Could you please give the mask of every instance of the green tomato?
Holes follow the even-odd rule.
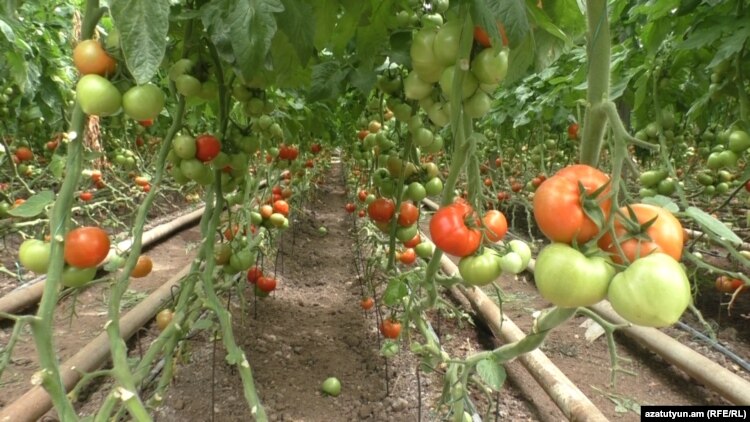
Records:
[[[642,173],[639,178],[640,184],[644,187],[648,188],[655,187],[661,181],[666,178],[668,174],[665,170],[650,170]]]
[[[485,285],[491,283],[500,276],[502,271],[499,257],[495,251],[489,248],[485,248],[484,252],[479,255],[472,255],[461,258],[458,265],[460,275],[465,282],[470,285],[479,286]]]
[[[324,393],[331,396],[336,397],[340,394],[341,390],[341,383],[337,378],[333,377],[329,377],[322,383],[321,388]]]
[[[404,81],[404,92],[407,99],[420,100],[431,94],[433,88],[431,83],[425,81],[420,78],[415,71],[411,71]]]
[[[426,128],[422,127],[416,130],[413,134],[413,142],[418,146],[423,148],[429,146],[433,141],[434,137],[433,132]]]
[[[202,87],[201,83],[198,79],[191,75],[184,74],[179,76],[175,80],[175,86],[178,93],[186,97],[195,97],[200,95]]]
[[[83,286],[93,280],[96,274],[97,269],[96,267],[86,268],[79,268],[70,266],[66,266],[63,270],[61,280],[63,286],[76,288]]]
[[[657,190],[660,195],[669,196],[673,194],[676,190],[676,183],[674,179],[670,178],[666,178],[658,183]]]
[[[180,158],[185,160],[195,158],[196,151],[197,147],[196,145],[195,138],[188,135],[183,134],[176,136],[173,140],[172,147],[176,156]]]
[[[50,260],[51,247],[50,243],[35,239],[27,239],[19,246],[19,261],[23,267],[38,274],[46,274]]]
[[[415,202],[419,202],[426,198],[427,194],[426,189],[421,183],[417,182],[413,182],[408,186],[407,195],[411,200]]]
[[[435,36],[433,44],[433,49],[434,55],[438,62],[445,66],[450,66],[455,64],[458,57],[459,49],[459,44],[461,37],[461,31],[462,27],[461,20],[454,19],[449,21],[440,28]]]
[[[483,117],[490,110],[492,102],[491,98],[483,90],[478,90],[464,102],[464,111],[468,117],[476,119]]]
[[[440,77],[439,84],[442,91],[446,98],[451,98],[453,89],[453,81],[455,73],[455,66],[450,66],[444,70]],[[473,95],[477,89],[479,84],[475,76],[468,71],[464,76],[461,88],[461,99],[465,100]]]
[[[471,61],[471,71],[481,84],[493,85],[498,84],[505,78],[508,66],[508,56],[506,50],[500,50],[496,48],[485,48]]]
[[[246,247],[232,254],[230,258],[229,263],[233,268],[239,271],[243,271],[249,269],[255,262],[255,255],[250,248]]]
[[[396,231],[396,237],[399,241],[403,242],[407,242],[414,238],[418,233],[418,227],[417,223],[407,227],[398,227]]]
[[[263,221],[262,215],[259,212],[253,211],[251,212],[250,213],[250,220],[253,225],[260,225]]]
[[[558,307],[572,308],[592,305],[604,299],[610,282],[615,273],[615,268],[603,257],[587,257],[567,244],[559,243],[554,243],[544,248],[540,253],[536,261],[534,273],[537,287],[542,297]]]
[[[428,196],[436,196],[441,194],[443,190],[443,182],[437,177],[432,177],[425,185],[425,191]]]
[[[500,266],[503,272],[507,272],[513,274],[518,274],[522,272],[525,268],[523,265],[523,259],[518,253],[514,252],[509,252],[500,258]]]
[[[514,252],[520,256],[522,260],[522,266],[524,270],[527,268],[529,263],[531,259],[531,250],[527,243],[517,239],[513,239],[508,244],[512,252]]]
[[[154,119],[159,115],[165,104],[165,98],[164,94],[158,86],[149,83],[132,87],[122,96],[122,104],[125,114],[138,121]]]
[[[414,247],[415,252],[420,258],[427,259],[432,257],[434,252],[434,244],[428,240],[424,240]]]
[[[88,115],[107,116],[116,113],[120,108],[122,104],[122,96],[116,87],[107,79],[101,76],[94,74],[89,74],[81,77],[76,86],[76,98],[82,110]]]
[[[730,133],[728,143],[729,141],[729,149],[736,153],[740,153],[750,148],[750,136],[747,132],[740,130],[735,130]]]
[[[636,260],[622,272],[616,275],[611,282],[607,296],[613,307],[623,318],[634,324],[651,327],[665,327],[676,323],[691,301],[691,287],[685,272],[679,263],[671,257],[662,253],[654,253]]]

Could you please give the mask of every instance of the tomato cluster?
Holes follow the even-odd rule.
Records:
[[[667,326],[677,321],[690,302],[690,284],[684,271],[678,262],[682,254],[684,232],[680,223],[668,210],[648,204],[631,204],[612,212],[608,175],[586,165],[573,165],[563,169],[541,184],[534,197],[534,215],[539,228],[553,242],[539,253],[534,272],[536,283],[541,295],[550,302],[561,307],[589,306],[607,297],[621,317],[635,324],[657,327]],[[606,223],[612,220],[614,224],[609,228]]]

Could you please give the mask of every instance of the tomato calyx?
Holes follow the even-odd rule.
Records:
[[[578,182],[578,186],[581,197],[581,205],[585,214],[596,226],[600,231],[605,225],[607,218],[601,207],[601,201],[608,199],[599,197],[609,189],[611,181],[608,181],[593,192],[589,194],[580,179]]]

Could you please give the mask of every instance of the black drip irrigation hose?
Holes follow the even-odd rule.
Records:
[[[717,341],[715,341],[686,324],[679,321],[677,321],[676,326],[708,344],[729,358],[740,366],[746,371],[750,373],[750,364],[741,357],[736,354]]]

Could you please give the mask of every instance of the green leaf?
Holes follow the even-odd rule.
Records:
[[[527,15],[527,5],[524,0],[486,0],[488,6],[497,20],[503,24],[511,47],[514,47],[526,39],[530,32],[530,24]]]
[[[740,52],[750,36],[750,25],[740,25],[731,35],[723,39],[711,63],[709,63],[708,68],[712,68],[716,66]]]
[[[394,31],[390,37],[390,44],[391,50],[389,54],[390,61],[393,63],[401,64],[407,67],[411,67],[411,61],[410,50],[412,35],[410,30]]]
[[[8,42],[13,43],[15,42],[15,34],[13,30],[10,25],[9,25],[2,19],[0,19],[0,31],[5,37]]]
[[[284,11],[279,14],[277,19],[280,30],[286,34],[296,51],[300,61],[303,65],[308,62],[314,51],[315,22],[313,6],[302,0],[282,0]]]
[[[367,25],[362,25],[357,29],[356,42],[356,51],[359,58],[362,62],[369,64],[382,63],[382,53],[388,42],[388,21],[393,19],[393,0],[373,0],[372,10],[372,14]]]
[[[276,20],[274,14],[282,12],[284,8],[280,0],[215,0],[202,7],[202,20],[213,41],[222,54],[222,57],[232,63],[237,72],[245,82],[251,81],[258,70],[264,68],[266,64],[266,57],[277,29]]]
[[[332,36],[336,27],[337,17],[340,8],[338,0],[313,0],[315,28],[314,44],[318,50],[322,50],[326,47]]]
[[[644,28],[642,35],[645,48],[648,55],[655,56],[669,33],[672,31],[671,25],[663,20],[650,21]]]
[[[534,4],[527,8],[528,9],[536,25],[549,34],[564,42],[565,46],[572,46],[572,40],[557,26],[553,23],[548,15]],[[532,0],[527,0],[528,2]]]
[[[694,220],[703,230],[705,232],[712,234],[717,237],[723,238],[732,243],[739,244],[743,241],[730,229],[720,221],[704,211],[698,208],[690,206],[686,209],[685,214],[688,217]]]
[[[495,391],[500,391],[506,378],[506,373],[505,368],[493,359],[491,357],[480,361],[476,367],[477,373],[484,383]]]
[[[312,78],[310,90],[308,94],[310,102],[318,101],[322,101],[338,97],[341,89],[341,83],[346,76],[346,72],[341,67],[340,63],[333,61],[329,61],[313,66],[312,71]]]
[[[383,303],[388,306],[394,306],[401,301],[402,298],[408,296],[408,290],[406,284],[402,280],[397,278],[389,279],[389,282],[383,294]]]
[[[121,47],[128,68],[138,84],[143,84],[148,82],[153,78],[161,64],[166,51],[170,4],[169,0],[119,0],[111,2],[110,11],[116,26],[120,32]]]
[[[343,12],[336,21],[335,29],[331,40],[333,53],[337,55],[343,55],[347,47],[354,37],[364,12],[369,3],[362,0],[344,0],[344,5]]]
[[[8,211],[9,214],[16,217],[27,218],[35,217],[44,212],[46,207],[54,202],[55,194],[51,191],[42,191],[30,197],[21,205]]]
[[[63,176],[63,172],[65,167],[65,158],[58,154],[52,156],[51,162],[49,166],[50,171],[55,178],[59,179]]]
[[[391,340],[385,340],[382,345],[380,351],[381,356],[388,358],[394,357],[399,351],[399,344]]]
[[[526,73],[530,65],[534,63],[535,57],[535,53],[533,37],[530,33],[516,48],[511,49],[508,62],[508,72],[503,83],[505,84],[509,84],[522,78]]]
[[[377,74],[373,70],[366,67],[357,67],[355,71],[351,73],[350,84],[359,90],[362,94],[367,95],[371,92],[377,81]]]

